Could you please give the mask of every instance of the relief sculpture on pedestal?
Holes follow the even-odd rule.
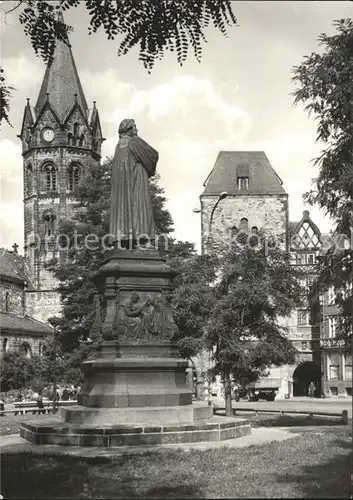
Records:
[[[161,293],[153,295],[151,293],[147,294],[143,297],[141,292],[133,291],[130,296],[122,299],[117,307],[116,319],[113,325],[113,336],[121,340],[136,343],[149,343],[160,342],[164,340],[171,340],[177,331],[177,327],[173,319],[171,307],[164,299]]]

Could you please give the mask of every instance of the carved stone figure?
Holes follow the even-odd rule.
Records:
[[[164,306],[162,297],[160,295],[156,295],[151,304],[150,313],[149,317],[148,330],[150,334],[151,339],[160,338],[163,336],[164,322],[165,324],[164,317]]]
[[[155,233],[155,224],[148,179],[155,174],[156,165],[158,160],[158,152],[137,135],[137,128],[133,119],[124,119],[119,126],[119,140],[115,152],[112,169],[112,182],[110,232],[113,236],[113,241],[116,246],[120,244],[122,248],[136,247],[138,242],[142,244],[147,241],[153,241]]]
[[[140,295],[135,291],[133,291],[131,297],[124,300],[120,303],[117,319],[118,333],[123,334],[124,338],[131,340],[143,339],[146,331],[146,325],[147,321],[144,309],[149,305],[149,298],[145,301],[140,302]]]
[[[177,331],[177,327],[174,321],[171,307],[165,304],[163,297],[159,294],[152,297],[149,294],[143,301],[138,292],[134,291],[130,298],[126,298],[121,301],[113,327],[113,336],[119,338],[140,343],[151,342],[157,342],[171,339]]]

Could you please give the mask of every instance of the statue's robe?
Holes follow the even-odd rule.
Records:
[[[112,190],[111,199],[110,232],[116,241],[130,240],[137,241],[141,238],[147,238],[152,242],[155,238],[155,224],[152,203],[149,190],[149,177],[154,176],[159,153],[138,136],[123,135],[120,139],[116,148],[112,168]]]

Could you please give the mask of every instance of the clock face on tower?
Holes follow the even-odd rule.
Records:
[[[55,136],[53,129],[49,128],[44,128],[42,132],[42,136],[45,141],[49,143],[50,142],[52,142]]]

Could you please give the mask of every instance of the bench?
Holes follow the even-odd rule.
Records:
[[[318,411],[287,409],[289,410],[269,409],[239,408],[231,408],[234,416],[239,412],[249,412],[253,413],[257,415],[261,413],[265,414],[267,413],[271,414],[290,415],[306,415],[310,418],[313,418],[315,416],[323,416],[327,417],[340,418],[344,424],[348,424],[348,411],[344,410],[339,413],[334,413]],[[218,408],[214,408],[214,415],[222,408]]]
[[[47,399],[43,401],[44,407],[39,409],[36,401],[30,401],[14,402],[13,405],[14,408],[0,410],[0,416],[5,416],[6,414],[23,415],[27,413],[37,414],[44,413],[42,414],[53,412],[53,403]],[[55,403],[56,408],[61,407],[71,406],[77,404],[77,400],[71,400],[67,401],[59,401]]]

